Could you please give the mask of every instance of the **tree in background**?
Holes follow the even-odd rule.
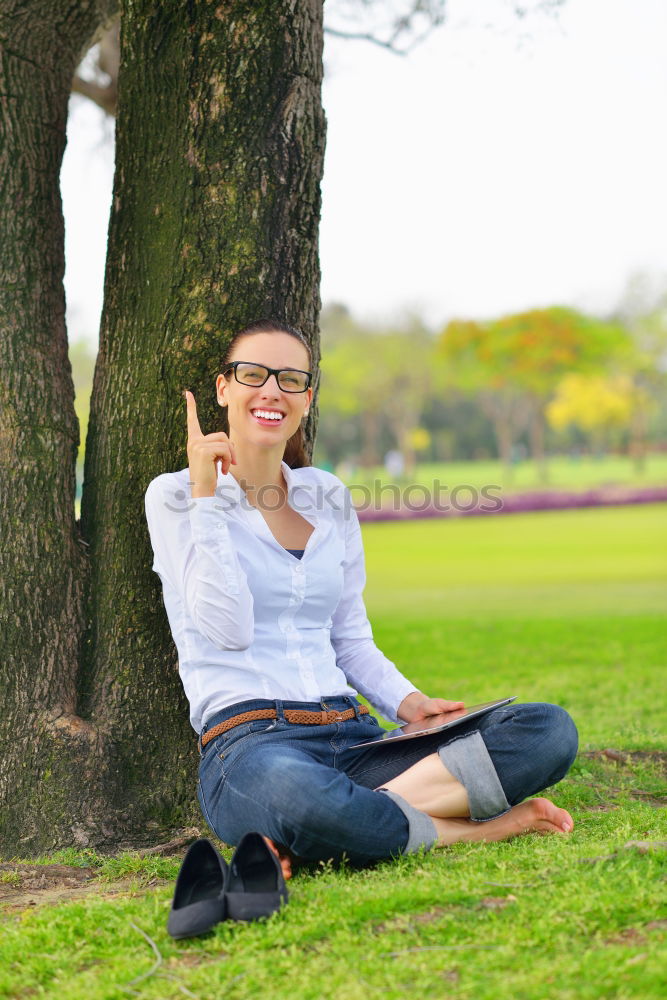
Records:
[[[563,378],[557,387],[554,398],[547,404],[545,412],[547,421],[552,428],[562,431],[573,425],[589,435],[595,452],[601,453],[610,443],[614,432],[629,430],[636,423],[638,410],[645,413],[653,402],[645,391],[637,387],[629,375],[590,375],[571,373]]]
[[[527,425],[530,414],[530,409],[524,392],[504,373],[494,351],[495,344],[486,327],[474,321],[451,320],[442,332],[438,348],[438,353],[445,366],[447,383],[451,388],[475,399],[493,426],[500,459],[508,471],[511,467],[512,447],[518,436]]]
[[[414,472],[416,461],[416,448],[419,442],[419,432],[424,430],[422,418],[430,396],[438,392],[440,368],[436,363],[433,337],[418,319],[414,318],[401,330],[391,330],[374,344],[377,355],[376,369],[381,373],[382,414],[393,434],[404,461],[404,474],[409,476]]]
[[[563,307],[528,311],[484,322],[453,320],[445,328],[439,338],[439,353],[446,364],[450,384],[476,397],[494,425],[500,458],[508,471],[511,465],[512,446],[521,431],[528,427],[532,455],[541,471],[542,480],[547,478],[544,444],[544,413],[546,405],[562,378],[572,372],[588,373],[601,372],[629,346],[629,335],[619,324],[606,322]]]
[[[323,416],[317,434],[324,439],[338,436],[349,418],[358,418],[360,428],[361,463],[365,465],[374,465],[379,463],[380,433],[380,410],[382,403],[382,385],[378,386],[377,371],[378,359],[370,347],[368,331],[356,322],[346,308],[338,305],[322,313],[321,327],[322,349],[321,375],[318,395]],[[332,440],[334,459],[339,461],[346,449],[339,452]]]
[[[351,415],[359,418],[361,429],[361,463],[368,467],[382,463],[381,446],[393,445],[401,451],[407,474],[414,469],[423,413],[436,389],[438,377],[433,337],[418,317],[410,317],[401,328],[370,327],[355,321],[344,307],[335,306],[322,313],[322,373],[319,396],[323,412],[335,427]],[[326,429],[320,425],[319,434]]]
[[[85,450],[83,446],[87,436],[88,423],[95,365],[95,354],[90,344],[83,339],[70,344],[69,352],[75,395],[75,410],[80,432],[80,439],[76,465],[77,495],[79,495],[83,479],[84,458]]]
[[[630,423],[630,449],[638,474],[644,470],[649,443],[667,435],[667,291],[663,280],[657,290],[651,287],[651,282],[647,275],[637,274],[632,277],[614,316],[629,330],[633,345],[624,359],[623,369],[632,379],[635,400]]]

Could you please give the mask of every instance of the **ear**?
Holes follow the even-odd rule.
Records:
[[[227,381],[224,375],[221,374],[216,377],[216,394],[217,400],[220,406],[224,406],[228,405],[227,394]]]

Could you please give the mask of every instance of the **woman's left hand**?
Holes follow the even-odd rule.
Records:
[[[431,698],[419,692],[413,692],[404,699],[399,706],[397,713],[398,717],[407,722],[420,721],[432,716],[460,710],[465,707],[463,701],[453,701],[440,698]]]

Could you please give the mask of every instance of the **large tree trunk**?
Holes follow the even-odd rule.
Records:
[[[123,8],[116,172],[110,228],[104,311],[87,440],[82,507],[83,534],[90,547],[91,569],[87,600],[88,631],[84,657],[85,715],[104,736],[107,749],[102,776],[105,814],[89,834],[95,842],[138,837],[147,824],[169,827],[198,812],[195,802],[196,744],[178,674],[176,652],[169,632],[145,524],[143,496],[149,481],[159,473],[187,466],[184,387],[194,391],[204,431],[218,430],[214,381],[230,335],[251,320],[271,315],[298,325],[309,338],[318,362],[319,267],[317,250],[325,128],[322,100],[322,0],[177,4],[156,6],[153,0],[135,0]],[[307,437],[312,442],[315,414],[312,408]]]
[[[156,474],[186,466],[183,388],[194,390],[204,428],[216,429],[214,379],[230,333],[252,319],[272,314],[303,327],[318,359],[319,269],[317,247],[325,126],[321,102],[322,52],[321,0],[162,5],[135,0],[124,9],[117,154],[102,329],[87,441],[81,532],[74,520],[74,467],[78,435],[64,329],[62,229],[58,182],[70,82],[81,51],[100,18],[100,5],[79,0],[81,26],[71,4],[44,3],[13,10],[10,49],[2,54],[3,94],[20,95],[20,102],[5,97],[2,197],[16,207],[2,234],[3,404],[0,428],[3,468],[0,598],[3,604],[3,685],[0,853],[25,855],[72,843],[102,847],[151,839],[195,816],[196,751],[151,554],[143,510],[143,491]],[[317,412],[312,406],[306,435],[312,447]],[[59,39],[55,25],[66,23],[71,37]]]
[[[114,3],[97,0],[4,1],[0,18],[0,197],[4,211],[0,255],[0,369],[1,373],[0,448],[2,466],[0,570],[0,747],[0,850],[9,854],[52,842],[48,829],[59,828],[61,839],[76,840],[77,828],[66,816],[70,795],[78,796],[86,781],[92,730],[78,719],[78,656],[82,633],[82,591],[87,561],[74,516],[75,464],[79,435],[65,329],[64,273],[64,232],[58,179],[65,145],[68,100],[73,72],[99,23],[110,15]]]

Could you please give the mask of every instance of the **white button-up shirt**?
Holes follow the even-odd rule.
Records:
[[[300,561],[277,542],[260,511],[251,505],[233,476],[219,474],[214,497],[191,498],[188,468],[159,476],[150,483],[145,496],[146,515],[154,554],[153,570],[161,577],[164,603],[179,657],[179,671],[190,706],[190,720],[198,733],[207,719],[222,708],[251,699],[313,702],[329,696],[362,694],[393,722],[400,702],[416,689],[375,645],[362,597],[365,580],[364,556],[359,522],[348,490],[336,476],[315,467],[291,469],[282,462],[289,504],[315,527]]]

